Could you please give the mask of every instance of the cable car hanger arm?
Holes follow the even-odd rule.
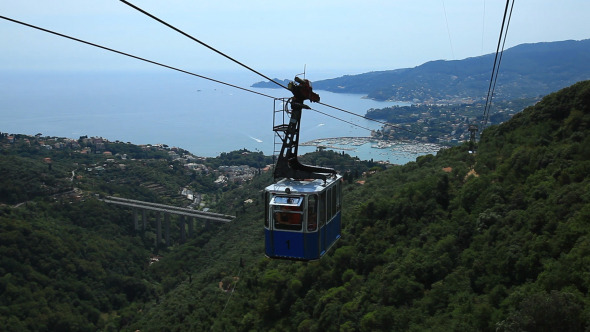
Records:
[[[302,112],[303,109],[312,109],[303,103],[306,99],[312,102],[320,102],[320,96],[312,90],[311,84],[308,80],[295,77],[295,81],[289,83],[288,87],[294,96],[288,100],[291,108],[289,122],[287,126],[280,126],[273,128],[277,132],[283,132],[283,135],[279,135],[283,142],[277,161],[274,172],[274,178],[309,179],[321,179],[325,181],[329,175],[336,174],[336,171],[330,168],[306,165],[300,163],[297,156],[298,150],[300,125]]]

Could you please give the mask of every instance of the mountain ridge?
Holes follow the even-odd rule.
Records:
[[[363,94],[372,99],[400,101],[419,104],[430,103],[469,103],[485,99],[494,62],[495,54],[487,54],[480,56],[470,57],[460,60],[434,60],[415,67],[370,72],[356,75],[345,75],[340,77],[312,82],[315,89],[333,92]],[[494,98],[507,100],[542,96],[580,81],[590,79],[590,39],[520,44],[503,52]],[[268,83],[258,82],[252,87],[270,87]]]
[[[488,87],[495,54],[482,55],[461,60],[439,60],[431,61],[416,67],[399,70],[378,72],[379,80],[369,84],[364,82],[375,78],[370,73],[314,82],[314,88],[333,92],[362,93],[372,99],[406,101],[417,103],[461,102],[484,99]],[[569,40],[565,41],[521,44],[504,51],[499,72],[498,83],[494,97],[504,100],[533,97],[550,93],[582,80],[590,79],[590,38],[579,41]],[[360,81],[355,86],[351,81]]]

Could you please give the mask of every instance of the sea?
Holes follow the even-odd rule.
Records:
[[[275,149],[275,135],[273,131],[273,115],[275,107],[282,107],[274,99],[187,74],[167,71],[97,71],[79,72],[49,71],[41,72],[5,71],[0,73],[0,132],[7,133],[64,137],[77,139],[81,136],[96,137],[136,144],[162,144],[187,150],[197,156],[214,157],[222,153],[245,148],[251,151],[260,151],[270,156]],[[299,154],[316,150],[316,145],[303,145],[307,142],[331,138],[322,144],[364,160],[385,161],[395,164],[404,164],[428,153],[434,153],[441,147],[417,143],[399,142],[385,145],[367,139],[371,130],[379,129],[381,124],[321,105],[307,102],[312,108],[328,115],[305,109],[301,121]],[[365,98],[361,95],[315,91],[321,96],[321,102],[363,116],[368,109],[406,104],[400,102],[378,101]],[[289,97],[289,90],[251,88],[250,85],[262,79],[249,73],[213,71],[198,74],[277,98]]]

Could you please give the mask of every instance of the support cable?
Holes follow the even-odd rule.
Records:
[[[486,103],[484,107],[484,111],[483,118],[485,119],[489,102],[490,100],[490,94],[492,90],[492,86],[496,70],[497,61],[502,38],[503,31],[508,8],[509,0],[507,0],[503,19],[502,23],[496,51],[493,65],[487,94],[486,99]]]
[[[361,115],[355,113],[344,109],[333,106],[320,102],[318,102],[318,104],[335,109],[354,116],[362,118],[367,120],[372,121],[379,123],[383,125],[388,125],[398,129],[417,134],[425,134],[420,132],[405,128],[404,127],[393,124],[387,122],[374,119]]]
[[[481,49],[480,53],[483,54],[484,50],[484,44],[485,28],[486,4],[486,0],[483,0],[483,5],[482,24],[482,32],[481,45]]]
[[[455,60],[454,50],[453,47],[450,30],[449,26],[448,21],[444,0],[442,0],[443,11],[444,13],[447,31],[449,39],[449,42],[451,50],[453,60]]]
[[[234,284],[231,292],[230,295],[227,300],[222,311],[222,313],[224,312],[231,299],[236,288],[237,284],[239,281],[240,275],[242,271],[240,268],[236,282]]]
[[[245,68],[255,73],[273,83],[285,89],[290,91],[287,87],[280,83],[257,71],[209,45],[203,42],[187,33],[157,17],[125,0],[120,0],[120,1],[136,10],[153,19],[177,32],[200,44],[221,55]],[[359,115],[349,111],[329,105],[323,103],[319,103],[325,106],[330,107],[359,117]],[[383,124],[392,125],[388,123],[383,122],[366,117],[360,116],[365,119]],[[416,132],[399,126],[391,125],[399,129],[417,133]]]
[[[87,41],[34,25],[0,15],[0,18],[18,24],[41,31],[61,37],[101,49],[118,54],[149,63],[162,67],[193,76],[238,89],[273,99],[277,99],[277,98],[260,92],[245,88],[198,74],[161,63],[111,48]],[[401,130],[418,134],[424,134],[419,132],[396,125],[386,122],[370,118],[344,109],[320,102],[319,104],[345,113],[384,125],[388,125]],[[318,110],[312,109],[314,111],[343,122],[371,131],[372,130],[364,127]],[[268,79],[265,75],[264,77]]]
[[[482,130],[486,126],[488,119],[497,79],[502,55],[508,30],[509,22],[511,17],[514,0],[512,1],[512,5],[510,8],[510,14],[508,15],[508,7],[509,9],[510,0],[507,0],[504,13],[501,29],[499,36],[494,62],[487,95],[486,100],[482,122]],[[506,21],[507,17],[508,16],[508,22]],[[505,33],[504,30],[505,26],[506,28]],[[500,48],[501,44],[502,46],[501,51]]]
[[[311,108],[309,109],[311,110],[318,113],[335,119],[349,124],[366,130],[371,131],[372,131],[371,129],[361,126],[352,122],[347,121],[331,115],[321,111]]]
[[[276,81],[259,72],[231,57],[207,44],[203,42],[183,31],[175,27],[159,18],[136,6],[125,0],[120,0],[120,1],[138,11],[155,20],[176,31],[196,42],[225,57],[230,60],[251,71],[259,75],[285,89],[289,90],[287,87]]]
[[[510,22],[514,3],[514,0],[513,0],[507,22],[506,29],[504,33],[504,37],[500,54],[498,62],[497,71],[499,71],[500,65],[503,57],[503,53],[505,45],[507,35]],[[491,97],[490,100],[490,104],[488,108],[487,113],[484,120],[484,124],[483,127],[485,127],[489,118],[492,100],[494,93],[498,77],[498,73],[496,73],[493,84]]]
[[[0,18],[35,29],[65,38],[85,44],[129,57],[163,67],[194,76],[211,81],[228,86],[242,90],[260,95],[268,98],[277,99],[274,97],[269,95],[245,88],[211,78],[194,73],[174,67],[170,66],[154,61],[117,50],[97,44],[73,37],[50,30],[3,16],[0,16]]]

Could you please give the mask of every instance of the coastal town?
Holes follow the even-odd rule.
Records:
[[[260,168],[246,165],[219,165],[217,158],[199,157],[183,149],[162,144],[135,145],[129,142],[113,141],[100,137],[91,137],[83,136],[77,139],[44,136],[40,133],[33,136],[16,134],[0,133],[0,154],[9,155],[14,151],[25,151],[29,154],[38,156],[39,165],[44,164],[46,169],[39,169],[43,192],[56,195],[67,193],[73,199],[81,199],[80,190],[76,187],[92,178],[113,179],[108,182],[132,181],[120,179],[122,174],[128,174],[128,178],[140,168],[147,165],[172,171],[181,167],[201,180],[207,189],[229,187],[249,181],[256,175],[271,170],[271,165],[262,164]],[[183,205],[190,208],[205,210],[210,197],[200,193],[200,189],[180,184],[175,187],[167,183],[144,176],[137,183],[140,187],[171,199],[184,201]],[[64,154],[72,161],[65,164],[61,161],[58,167],[56,159],[63,160]],[[61,179],[48,181],[44,179],[56,176]],[[251,152],[244,151],[239,153],[247,155]]]
[[[487,126],[504,122],[528,106],[533,105],[541,98],[526,98],[508,101],[497,101],[487,107],[491,108],[488,119],[483,119],[485,103],[481,102],[466,104],[418,104],[407,106],[396,106],[379,109],[369,109],[365,117],[379,120],[385,123],[380,129],[372,132],[371,136],[374,140],[395,141],[408,141],[440,144],[446,146],[450,146],[460,144],[470,139],[470,126],[477,125],[479,133]]]

